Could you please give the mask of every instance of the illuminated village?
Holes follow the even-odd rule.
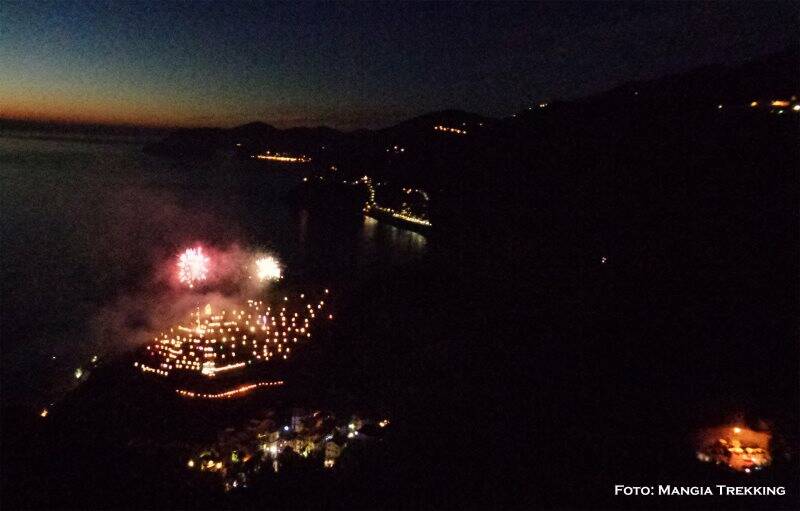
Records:
[[[422,210],[420,207],[414,208],[407,202],[403,202],[398,210],[390,207],[379,205],[376,201],[376,192],[371,179],[365,175],[360,180],[367,186],[368,192],[368,199],[363,210],[365,214],[379,217],[385,215],[393,219],[409,223],[417,226],[430,227],[431,223],[427,216],[427,212]],[[427,193],[423,190],[411,188],[403,188],[403,193],[407,195],[415,195],[421,197],[423,204],[427,205],[430,199]]]
[[[754,99],[745,106],[755,110],[765,110],[772,114],[782,115],[786,113],[800,113],[800,103],[797,96],[794,95],[788,98],[778,98]],[[746,105],[736,104],[728,105],[721,103],[716,105],[718,110],[722,110],[726,108],[741,108]]]
[[[259,160],[265,160],[283,163],[308,163],[312,159],[304,155],[291,155],[280,153],[272,153],[271,151],[267,151],[266,153],[254,155],[252,157]]]
[[[794,112],[800,112],[800,103],[797,102],[797,96],[793,96],[788,99],[776,99],[765,101],[761,101],[755,100],[750,103],[750,107],[753,108],[769,107],[770,114],[771,113],[783,114],[790,109]]]
[[[725,466],[733,471],[748,473],[761,470],[771,464],[772,460],[770,448],[770,443],[772,436],[769,430],[756,430],[740,425],[734,426],[723,426],[705,429],[699,434],[697,457],[699,461]]]
[[[358,416],[341,419],[329,412],[315,411],[309,412],[296,408],[281,421],[273,411],[269,411],[266,417],[250,420],[239,429],[230,427],[219,433],[215,444],[200,447],[186,463],[187,470],[219,474],[226,491],[238,488],[246,488],[253,476],[263,470],[278,472],[287,459],[293,457],[300,462],[331,469],[335,467],[344,451],[355,442],[381,441],[390,422],[389,418],[374,420]]]

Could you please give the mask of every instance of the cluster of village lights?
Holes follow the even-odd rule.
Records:
[[[701,432],[701,446],[697,453],[697,459],[704,462],[713,462],[738,472],[751,473],[771,464],[772,458],[769,447],[772,434],[768,431],[760,431],[740,426],[729,427],[723,426],[714,428],[709,428]]]
[[[266,160],[279,162],[286,163],[307,163],[311,161],[311,158],[304,155],[294,156],[285,155],[277,153],[273,154],[268,150],[265,154],[260,154],[254,155],[251,157],[261,160]]]
[[[226,492],[241,486],[246,487],[251,476],[271,465],[273,472],[279,472],[281,464],[280,454],[289,448],[302,458],[310,458],[316,451],[323,459],[322,466],[328,469],[333,468],[342,454],[350,445],[363,439],[368,442],[381,434],[373,430],[363,430],[364,426],[375,424],[382,430],[390,425],[388,417],[377,421],[351,415],[349,422],[339,421],[332,414],[315,411],[308,413],[296,408],[292,410],[291,423],[282,425],[269,418],[250,420],[244,428],[238,431],[231,427],[220,434],[214,444],[199,447],[196,455],[187,460],[186,465],[190,470],[198,469],[202,472],[213,472],[221,475]]]
[[[370,178],[365,175],[360,179],[367,187],[369,196],[368,200],[363,209],[364,213],[368,214],[373,211],[376,211],[413,224],[430,227],[432,223],[427,219],[413,214],[407,210],[398,211],[392,208],[381,206],[376,202],[376,195],[374,187]],[[427,202],[429,199],[428,194],[421,190],[409,188],[404,188],[403,191],[407,194],[416,193],[420,193]]]
[[[782,114],[789,110],[796,112],[800,112],[800,102],[798,102],[796,96],[793,96],[789,99],[775,99],[762,102],[765,105],[768,105],[771,112]],[[754,100],[749,103],[750,108],[762,108],[762,103],[760,100]],[[719,104],[717,109],[722,109],[724,105]]]
[[[461,135],[466,135],[468,130],[440,125],[435,125],[433,128],[434,130]]]

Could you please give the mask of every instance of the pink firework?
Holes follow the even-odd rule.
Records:
[[[202,248],[188,249],[180,255],[177,265],[178,269],[178,278],[180,282],[187,285],[192,289],[197,282],[206,280],[208,272],[208,267],[209,259],[203,253]]]

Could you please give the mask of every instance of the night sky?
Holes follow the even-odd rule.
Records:
[[[176,126],[231,126],[259,119],[279,126],[326,125],[347,129],[384,126],[428,111],[455,108],[496,116],[507,115],[537,100],[576,97],[602,91],[627,80],[651,78],[709,63],[735,63],[785,48],[797,40],[797,5],[790,2],[712,3],[381,3],[125,2],[1,0],[0,5],[0,117],[30,119]]]

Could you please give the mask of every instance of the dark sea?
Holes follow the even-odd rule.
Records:
[[[55,400],[77,383],[74,372],[96,356],[103,361],[135,348],[139,340],[126,333],[161,328],[157,312],[159,276],[181,250],[196,243],[222,251],[235,247],[272,253],[284,264],[285,282],[312,285],[349,283],[421,257],[427,249],[426,237],[356,215],[343,220],[294,206],[286,199],[307,171],[302,168],[251,164],[226,157],[200,162],[176,161],[150,156],[141,151],[146,139],[132,137],[58,136],[46,132],[0,132],[1,292],[2,391],[4,404],[17,403],[35,406]]]

